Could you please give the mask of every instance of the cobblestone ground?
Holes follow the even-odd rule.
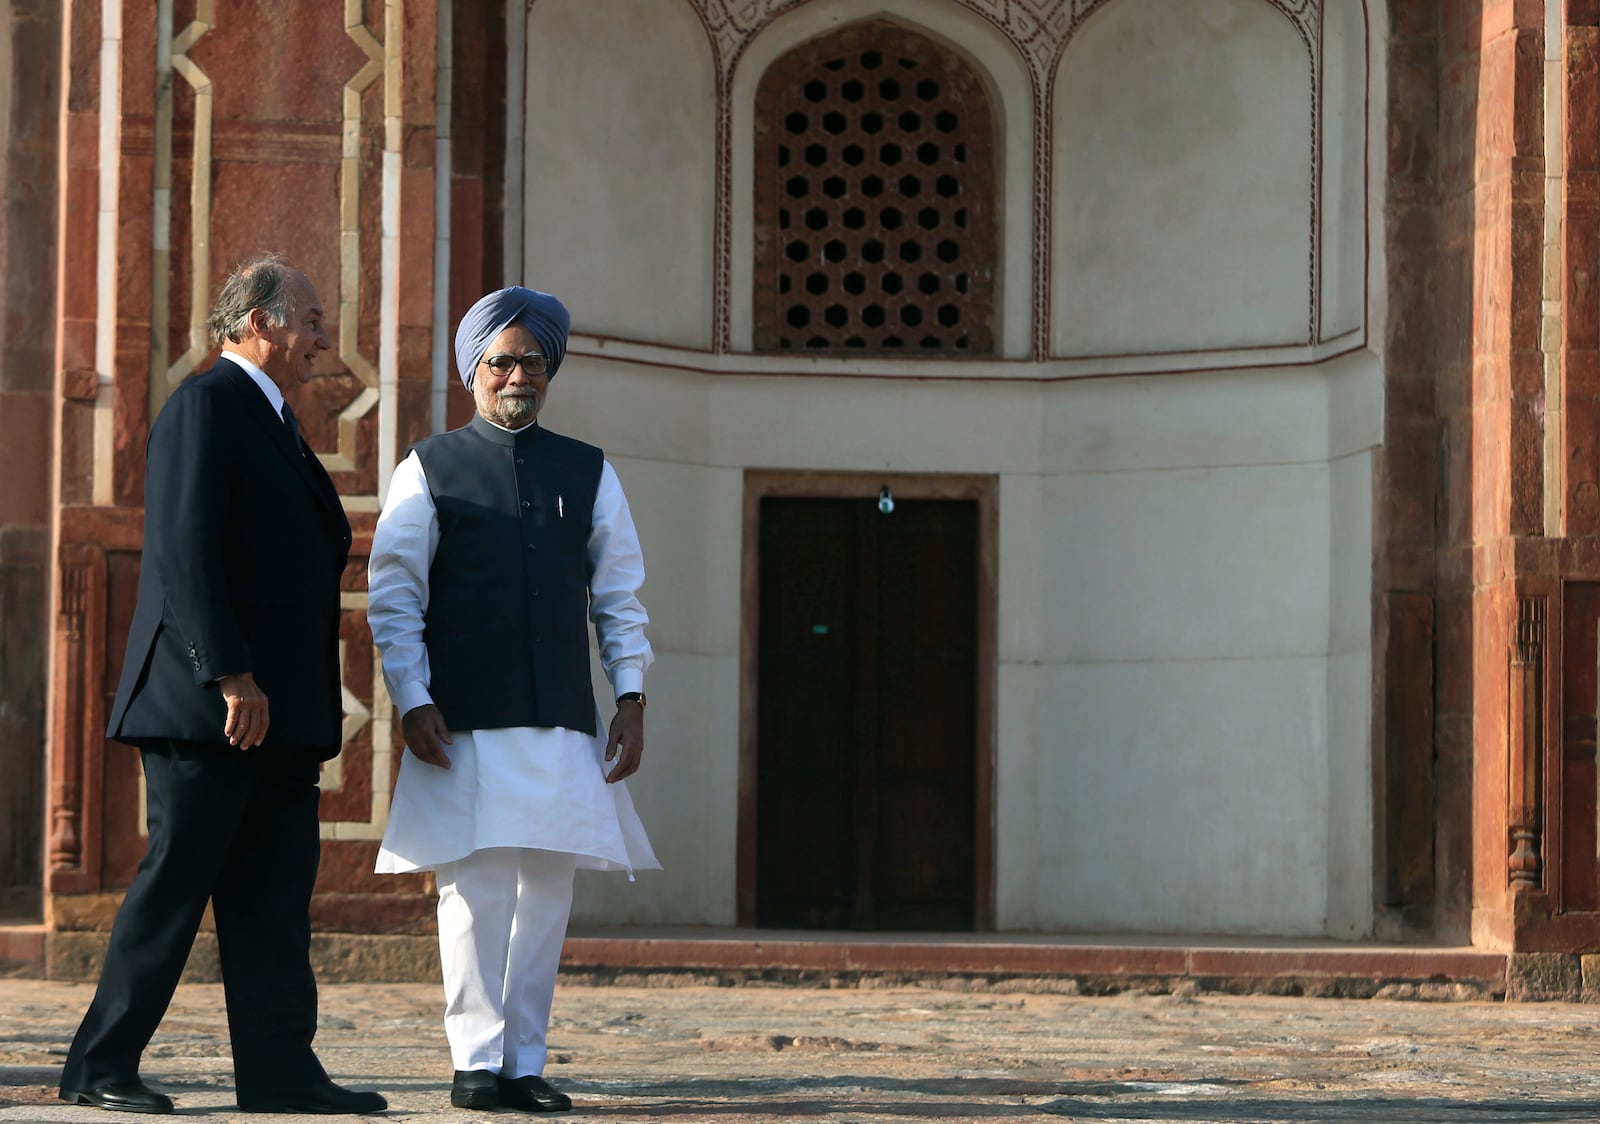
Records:
[[[787,987],[619,987],[567,985],[558,990],[548,1077],[577,1101],[567,1119],[688,1122],[909,1121],[913,1120],[1183,1122],[1339,1121],[1459,1124],[1600,1120],[1600,1008],[1574,1005],[1161,995],[1098,997],[959,991],[912,987],[824,990]],[[337,1081],[387,1093],[391,1117],[484,1118],[448,1107],[450,1064],[439,1027],[439,996],[431,985],[324,986],[318,1051]],[[0,979],[0,1121],[102,1121],[96,1109],[66,1107],[54,1097],[61,1056],[91,991],[84,985]],[[180,1114],[235,1119],[220,987],[196,984],[182,988],[145,1061],[145,1078],[177,1099]]]

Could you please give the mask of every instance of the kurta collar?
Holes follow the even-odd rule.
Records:
[[[540,429],[536,421],[516,431],[507,430],[484,418],[482,414],[474,414],[469,426],[478,436],[494,444],[510,447],[526,447],[538,440]]]

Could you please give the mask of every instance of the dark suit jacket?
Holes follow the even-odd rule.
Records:
[[[133,744],[156,738],[223,742],[226,707],[215,681],[228,674],[250,671],[268,698],[270,725],[262,748],[308,752],[322,760],[341,749],[342,710],[338,658],[339,586],[351,543],[350,527],[331,481],[313,455],[301,455],[282,419],[247,373],[224,357],[210,370],[180,384],[153,424],[148,438],[144,546],[137,603],[107,735]]]

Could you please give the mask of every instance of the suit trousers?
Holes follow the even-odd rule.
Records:
[[[436,868],[439,932],[446,1004],[445,1027],[455,1070],[488,1070],[512,1078],[543,1073],[547,1057],[547,1034],[559,961],[572,901],[576,859],[572,854],[521,848],[490,848]]]
[[[213,907],[233,1055],[237,1099],[244,1104],[312,1085],[327,1078],[310,1045],[316,1029],[317,995],[310,960],[309,904],[320,858],[318,764],[305,756],[257,748],[246,752],[227,744],[150,740],[141,745],[147,798],[148,847],[115,919],[96,994],[71,1045],[62,1076],[62,1088],[81,1091],[137,1077],[141,1055],[165,1015],[209,900]]]

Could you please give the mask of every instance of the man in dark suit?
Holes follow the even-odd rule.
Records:
[[[383,1096],[335,1086],[315,1056],[316,989],[309,958],[309,905],[319,860],[318,765],[340,751],[342,715],[338,650],[339,584],[352,540],[333,483],[303,440],[283,393],[309,378],[317,353],[330,347],[316,290],[303,274],[272,254],[243,263],[224,283],[208,324],[223,353],[212,369],[181,384],[157,417],[148,439],[144,548],[138,598],[107,736],[139,747],[146,779],[149,847],[116,918],[96,994],[69,1051],[60,1086],[64,1101],[126,1111],[170,1113],[172,1101],[141,1083],[138,1061],[169,1005],[208,900],[213,908],[228,1012],[238,1104],[256,1112],[364,1113],[386,1109]]]

